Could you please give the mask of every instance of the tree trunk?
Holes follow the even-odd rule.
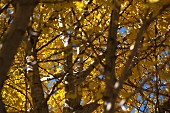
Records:
[[[38,40],[38,36],[39,36],[37,32],[31,30],[33,29],[31,27],[28,32],[31,31],[31,32],[35,32],[36,36],[34,36],[30,33],[27,34],[29,34],[27,44],[27,54],[26,58],[27,62],[27,71],[28,79],[30,80],[32,101],[33,105],[33,112],[36,113],[48,113],[48,106],[46,101],[45,101],[43,88],[40,80],[39,67],[38,69],[37,57],[36,44]]]
[[[73,76],[73,72],[72,57],[72,49],[71,38],[69,35],[67,38],[68,43],[67,41],[68,45],[64,47],[68,47],[70,48],[66,51],[65,51],[64,55],[65,61],[64,66],[64,70],[66,74],[64,79],[65,89],[65,100],[64,113],[72,113],[75,107],[75,100],[77,95],[76,94],[76,87],[74,83],[73,84],[73,80],[76,78]]]
[[[2,92],[2,90],[4,83],[7,78],[7,74],[12,64],[12,62],[14,58],[14,56],[17,50],[19,45],[23,38],[28,24],[30,19],[31,14],[32,15],[34,8],[36,5],[36,0],[18,0],[17,3],[16,13],[13,21],[9,29],[8,30],[6,35],[4,36],[5,40],[0,51],[0,75],[0,92]],[[2,96],[0,99],[0,112],[5,113],[6,113],[5,107],[2,101]]]
[[[116,0],[114,0],[113,4],[116,6],[114,7],[118,9],[116,10],[112,10],[110,23],[109,34],[107,45],[106,58],[105,75],[105,81],[106,87],[104,93],[103,102],[104,100],[104,113],[113,113],[114,111],[114,106],[115,104],[113,100],[117,98],[113,98],[114,96],[117,92],[115,92],[114,87],[114,86],[116,82],[115,68],[116,62],[116,54],[117,44],[117,40],[116,42],[117,36],[118,24],[119,16],[120,6],[118,6]]]

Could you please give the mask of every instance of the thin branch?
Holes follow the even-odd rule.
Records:
[[[81,107],[76,109],[73,113],[91,113],[101,105],[97,103],[99,102],[98,101],[94,101],[96,102],[89,103],[84,106]]]
[[[11,2],[7,3],[1,8],[0,9],[0,14],[9,7],[10,3]]]
[[[60,34],[54,37],[54,38],[47,42],[47,43],[36,50],[38,52],[47,46],[55,40],[60,36],[62,35]]]

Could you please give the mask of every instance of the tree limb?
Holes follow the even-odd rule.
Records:
[[[7,34],[5,36],[5,40],[0,51],[0,75],[0,91],[1,93],[2,89],[4,83],[7,78],[7,74],[12,64],[12,62],[14,58],[15,53],[16,53],[21,41],[22,41],[23,38],[31,16],[33,12],[34,8],[36,5],[36,0],[18,0],[17,3],[17,8],[15,16],[12,24],[11,25],[11,26],[7,32]],[[2,95],[0,95],[0,108],[1,112],[6,113],[5,107],[2,101]]]

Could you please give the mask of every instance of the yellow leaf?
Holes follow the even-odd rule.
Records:
[[[98,100],[102,98],[103,97],[103,93],[100,89],[96,94],[94,98],[96,100]]]
[[[82,104],[83,106],[90,101],[89,100],[88,98],[87,98],[85,98]]]
[[[77,93],[72,91],[71,91],[66,94],[66,98],[73,99],[75,99],[77,97]]]
[[[96,88],[97,86],[98,88],[98,84],[95,82],[90,82],[89,85],[89,89],[91,89],[91,90]]]
[[[155,3],[159,1],[160,0],[149,0],[150,3]]]
[[[81,2],[76,2],[76,5],[79,11],[83,11],[82,10],[84,6],[85,5]]]
[[[159,74],[161,78],[166,79],[170,79],[170,72],[166,73],[165,73],[161,71],[159,71]]]
[[[168,88],[164,89],[169,93],[169,89]]]

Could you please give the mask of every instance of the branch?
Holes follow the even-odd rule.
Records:
[[[100,106],[101,105],[96,102],[98,101],[95,101],[95,102],[87,104],[84,106],[80,108],[73,112],[74,113],[91,113],[95,110],[98,109],[96,108]]]
[[[116,9],[112,10],[110,19],[109,32],[108,30],[109,34],[107,43],[106,58],[106,63],[104,69],[105,78],[105,82],[106,86],[105,87],[104,96],[103,100],[105,104],[104,105],[104,113],[113,113],[114,107],[116,99],[117,98],[114,98],[115,93],[115,89],[113,92],[113,89],[112,84],[115,84],[116,80],[116,75],[115,71],[116,63],[116,54],[118,42],[117,41],[117,32],[119,24],[118,25],[119,18],[120,6],[118,2],[119,1],[113,0],[112,3]],[[107,107],[111,105],[113,107]]]
[[[5,84],[10,87],[14,90],[15,90],[24,96],[26,95],[24,92],[16,87],[13,86],[15,85]],[[30,104],[31,102],[30,98],[26,97],[28,100]]]
[[[1,72],[0,79],[0,91],[1,93],[2,89],[4,83],[7,78],[6,74],[7,76],[8,71],[12,64],[12,62],[14,58],[15,53],[16,53],[21,41],[22,41],[23,38],[30,19],[31,14],[32,15],[34,8],[36,5],[36,0],[19,0],[21,1],[17,1],[17,8],[15,16],[13,22],[8,30],[6,35],[4,36],[5,38],[5,40],[0,51],[0,74]],[[2,95],[0,95],[0,108],[1,112],[6,113],[5,107],[2,101]]]
[[[51,4],[62,3],[70,1],[68,0],[39,0],[39,3]]]
[[[120,78],[119,81],[120,86],[118,88],[122,87],[124,81],[128,78],[127,71],[130,70],[133,63],[132,61],[134,58],[134,57],[138,51],[138,50],[140,47],[141,43],[140,43],[142,40],[144,31],[148,28],[151,23],[152,21],[153,23],[153,20],[157,18],[158,14],[157,16],[155,16],[147,20],[144,20],[144,22],[140,29],[139,30],[139,31],[136,37],[134,49],[132,50],[130,55],[129,56],[127,63],[125,65],[124,69]],[[163,6],[161,10],[158,12],[160,12],[159,15],[163,13],[163,10],[164,12],[166,8],[170,7],[170,4],[166,4],[168,5]]]
[[[78,82],[76,83],[78,84],[84,81],[86,78],[91,72],[94,68],[95,66],[96,68],[96,64],[97,65],[104,59],[104,55],[100,55],[98,59],[97,57],[92,64],[86,69],[84,71],[80,72],[79,77],[78,75],[79,79],[78,77],[74,82]],[[76,74],[78,73],[73,73]],[[100,58],[100,59],[99,60],[99,58]]]
[[[56,36],[45,44],[46,45],[41,46],[38,50],[37,48],[37,52],[38,52],[47,46],[60,36],[62,35],[60,34]]]
[[[0,14],[9,7],[10,3],[6,3],[0,10]]]
[[[115,93],[114,98],[117,98],[120,91],[122,87],[124,82],[128,79],[129,75],[128,70],[129,72],[134,64],[134,57],[137,53],[141,45],[141,43],[139,42],[141,42],[143,38],[143,34],[149,26],[154,20],[155,19],[160,15],[169,7],[170,7],[170,3],[165,5],[160,9],[158,14],[154,16],[152,15],[150,15],[150,17],[147,21],[146,17],[149,11],[149,9],[146,13],[144,21],[143,19],[143,24],[139,30],[139,31],[136,37],[134,49],[132,50],[130,55],[129,56],[124,68],[122,73],[120,77],[118,83],[117,81],[118,87],[115,88],[116,92],[116,95]],[[116,101],[117,100],[114,100],[114,104]]]

